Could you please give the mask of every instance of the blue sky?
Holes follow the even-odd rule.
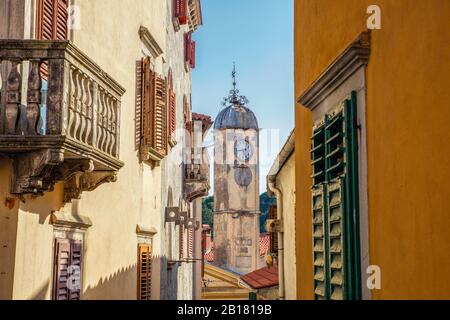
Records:
[[[196,42],[196,68],[193,73],[193,92],[192,96],[194,112],[208,114],[214,119],[222,108],[221,102],[232,86],[231,74],[233,62],[236,61],[238,89],[251,101],[248,106],[256,113],[260,127],[263,131],[261,138],[260,191],[265,192],[265,179],[270,166],[294,125],[293,60],[293,0],[202,0],[203,25],[195,32],[193,37]],[[275,139],[276,143],[267,144],[268,138]],[[279,130],[279,138],[276,132],[271,129]]]

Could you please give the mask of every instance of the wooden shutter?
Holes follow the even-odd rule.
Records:
[[[163,155],[167,155],[167,125],[166,84],[165,79],[159,76],[154,75],[154,99],[153,104],[154,108],[153,135],[153,148],[158,152]]]
[[[311,161],[313,169],[312,210],[314,273],[314,291],[316,299],[331,299],[336,300],[361,298],[359,238],[358,164],[356,101],[356,93],[353,92],[349,97],[332,109],[321,119],[314,124],[311,148]]]
[[[69,239],[56,239],[55,242],[54,270],[54,278],[53,295],[53,299],[58,300],[69,300],[69,290],[68,285],[69,277],[68,270],[70,263],[70,255],[71,247]]]
[[[82,274],[82,269],[83,247],[81,241],[71,241],[71,251],[70,255],[71,259],[70,261],[71,269],[70,276],[72,279],[71,284],[72,284],[69,288],[69,300],[81,300]]]
[[[195,54],[196,48],[196,43],[195,41],[191,41],[190,48],[190,59],[189,64],[190,62],[190,68],[194,69],[195,67],[195,58],[196,52]]]
[[[35,38],[39,40],[68,40],[68,19],[69,15],[68,10],[68,0],[37,0],[36,5],[36,27]],[[48,66],[47,62],[41,63],[41,74],[44,80],[46,80],[48,76]]]
[[[188,32],[186,33],[185,34],[185,42],[184,40],[185,48],[185,61],[189,66],[191,61],[192,48],[191,50],[192,38],[192,32]]]
[[[269,252],[276,255],[277,253],[278,255],[278,233],[276,232],[270,232],[269,235]],[[277,206],[275,205],[269,206],[268,219],[277,219]]]
[[[187,23],[187,9],[188,7],[187,0],[173,0],[173,12],[174,18],[177,18],[179,22],[180,25],[183,25]]]
[[[176,96],[173,90],[171,89],[170,88],[168,92],[169,96],[169,134],[171,135],[175,132],[176,128]]]
[[[151,300],[151,283],[152,261],[152,257],[151,246],[148,244],[139,244],[138,247],[138,300]]]
[[[179,227],[179,260],[181,260],[183,259],[184,247],[184,240],[183,236],[184,234],[183,229],[183,225],[180,224]]]
[[[187,242],[188,258],[193,258],[194,256],[194,229],[190,228],[187,231]]]
[[[68,40],[68,15],[69,17],[68,8],[68,0],[37,0],[36,25],[36,39],[57,40]]]
[[[82,275],[82,269],[83,247],[82,242],[66,239],[55,239],[54,274],[53,299],[58,300],[81,300]]]
[[[141,144],[146,147],[152,147],[153,135],[152,129],[153,115],[153,99],[154,101],[153,79],[152,72],[150,68],[150,57],[142,58],[141,65],[141,128]]]

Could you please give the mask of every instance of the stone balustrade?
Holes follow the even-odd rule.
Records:
[[[103,180],[124,165],[119,159],[120,123],[121,96],[126,91],[93,61],[69,41],[25,40],[8,40],[0,40],[0,75],[1,79],[0,102],[0,152],[10,155],[15,160],[23,159],[28,154],[33,160],[30,168],[15,168],[16,179],[12,187],[12,193],[40,193],[51,189],[55,181],[71,179],[77,175],[77,186],[82,182],[91,189],[95,183],[88,179],[87,173],[95,173],[98,177],[92,180]],[[42,163],[52,166],[50,176],[43,177]],[[85,172],[83,176],[76,173]],[[26,170],[32,171],[27,175]]]

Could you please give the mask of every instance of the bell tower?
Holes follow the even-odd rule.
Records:
[[[216,118],[214,125],[214,265],[242,274],[258,269],[259,245],[259,218],[260,214],[259,197],[259,130],[257,120],[253,112],[247,107],[248,101],[244,96],[240,95],[236,85],[236,71],[233,67],[233,88],[223,102],[223,108]]]

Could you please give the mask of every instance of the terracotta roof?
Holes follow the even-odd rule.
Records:
[[[270,238],[269,234],[261,234],[259,240],[259,252],[260,256],[264,256],[269,249],[270,245]]]
[[[258,289],[276,286],[279,284],[278,277],[278,269],[277,265],[270,267],[265,267],[247,274],[240,278],[254,289]]]
[[[207,262],[214,262],[214,252],[212,248],[211,250],[210,250],[204,254],[204,257]]]
[[[192,120],[204,120],[210,122],[212,121],[210,116],[204,114],[196,113],[192,113]]]

